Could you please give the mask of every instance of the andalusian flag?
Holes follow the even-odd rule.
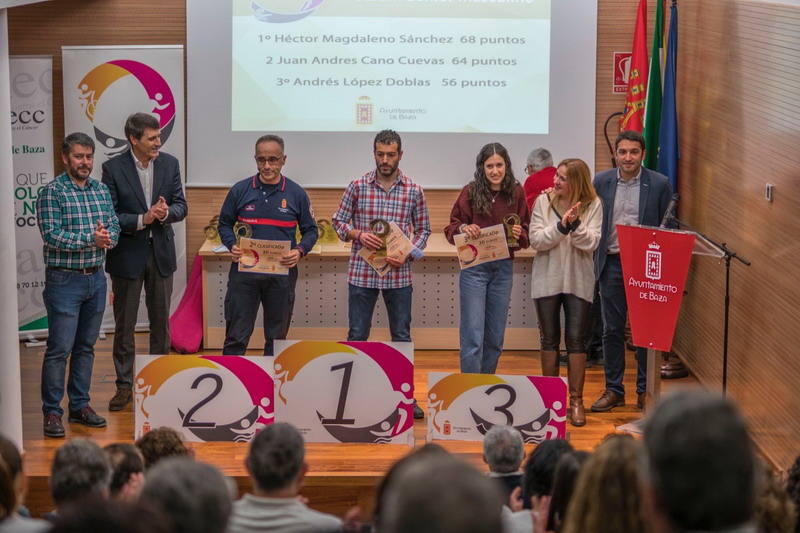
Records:
[[[647,87],[648,57],[646,43],[647,0],[640,0],[638,10],[635,27],[626,101],[624,113],[620,123],[620,130],[633,130],[643,132],[644,111]]]
[[[645,111],[644,130],[643,135],[645,139],[646,151],[644,166],[654,170],[657,166],[661,109],[662,105],[662,74],[664,66],[664,25],[663,21],[664,7],[664,0],[657,0],[656,17],[653,35],[653,42],[650,60],[649,73]]]

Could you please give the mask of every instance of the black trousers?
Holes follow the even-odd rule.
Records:
[[[289,269],[289,276],[247,273],[239,273],[234,262],[229,275],[228,285],[224,305],[226,324],[226,336],[223,348],[223,355],[244,355],[254,328],[259,305],[263,307],[263,322],[265,342],[263,355],[273,356],[273,339],[285,339],[290,325],[295,298],[295,289],[298,272],[296,267]]]
[[[585,340],[591,303],[572,294],[561,293],[556,295],[534,299],[539,322],[540,340],[541,350],[552,351],[558,351],[561,337],[560,324],[560,312],[563,305],[565,313],[565,345],[568,353],[583,353],[585,349]]]
[[[144,287],[148,318],[150,325],[149,354],[156,355],[168,354],[170,349],[170,332],[168,323],[173,280],[171,274],[165,278],[161,276],[155,264],[152,248],[150,248],[145,270],[142,278],[132,279],[111,276],[114,297],[113,306],[115,325],[115,335],[113,345],[113,356],[116,374],[116,388],[131,388],[136,350],[134,334],[137,320],[142,289]]]

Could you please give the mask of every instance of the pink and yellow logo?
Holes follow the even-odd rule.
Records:
[[[361,442],[384,443],[413,428],[413,362],[404,354],[388,344],[377,342],[300,341],[283,350],[276,356],[274,364],[275,378],[278,382],[277,393],[278,399],[286,404],[288,399],[285,391],[290,383],[294,381],[306,366],[320,358],[333,354],[339,355],[344,354],[352,355],[357,364],[358,358],[368,358],[378,366],[387,379],[392,390],[399,393],[402,399],[392,408],[391,412],[379,419],[366,421],[358,427],[352,419],[345,424],[342,420],[326,418],[317,410],[317,415],[322,425],[331,436],[342,442]],[[337,366],[344,370],[351,362]]]
[[[182,427],[203,441],[250,441],[258,430],[274,421],[274,386],[272,378],[262,367],[245,357],[225,356],[162,356],[152,360],[139,371],[135,380],[136,407],[147,421],[151,418],[149,399],[157,400],[159,393],[173,378],[187,371],[208,371],[199,374],[192,385],[193,389],[201,388],[211,391],[199,402],[186,410],[174,406],[174,397],[182,395],[186,391],[170,391],[167,409],[175,408],[179,419],[183,421]],[[199,422],[193,417],[192,413],[212,401],[225,401],[224,389],[232,385],[244,388],[249,399],[249,404],[242,404],[242,412],[232,420]],[[235,379],[225,382],[221,376],[229,372]],[[155,400],[155,409],[166,407],[164,403]]]
[[[121,80],[130,76],[137,80],[153,104],[153,108],[149,112],[159,118],[162,144],[166,143],[171,134],[175,124],[177,110],[174,95],[167,81],[153,68],[143,63],[132,60],[121,59],[107,62],[97,66],[86,74],[78,85],[84,113],[94,127],[96,140],[107,149],[111,150],[110,156],[127,148],[127,140],[113,135],[100,129],[96,123],[96,114],[99,103],[109,88]],[[120,117],[119,125],[123,123],[124,117]]]
[[[501,398],[499,405],[493,405],[493,410],[505,418],[504,423],[515,427],[522,435],[525,442],[536,443],[548,439],[565,437],[566,403],[566,387],[562,379],[533,376],[503,376],[488,374],[449,374],[438,381],[429,389],[430,422],[437,431],[443,435],[450,435],[452,431],[450,418],[453,413],[448,411],[466,394],[474,389],[483,388],[487,398],[496,394]],[[471,424],[480,434],[485,435],[495,423],[488,420],[471,406],[466,406]],[[512,411],[524,390],[528,392],[525,396],[536,401],[523,403],[530,408],[532,418],[527,417],[523,423],[516,422]],[[439,419],[445,421],[440,425]]]

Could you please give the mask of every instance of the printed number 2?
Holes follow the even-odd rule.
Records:
[[[506,384],[498,384],[488,388],[485,392],[486,395],[491,395],[496,390],[502,390],[508,392],[508,398],[507,402],[494,408],[494,410],[503,414],[506,416],[506,425],[513,426],[513,414],[507,409],[514,404],[517,395],[514,388]]]
[[[335,418],[331,419],[323,418],[320,423],[324,425],[330,424],[345,425],[351,425],[355,423],[355,419],[347,419],[343,418],[349,389],[353,365],[353,361],[332,366],[331,372],[344,369],[339,396],[337,409]]]
[[[195,379],[190,388],[197,389],[200,383],[206,379],[210,379],[215,382],[215,389],[206,397],[193,406],[185,415],[183,421],[183,427],[192,428],[212,428],[216,427],[216,422],[197,422],[192,420],[193,415],[202,407],[214,399],[220,392],[222,388],[222,378],[217,374],[204,374]]]

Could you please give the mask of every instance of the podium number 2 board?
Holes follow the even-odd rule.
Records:
[[[307,341],[276,341],[274,366],[275,390],[275,415],[277,420],[290,423],[299,429],[307,442],[387,443],[413,445],[413,347],[412,343]]]
[[[274,385],[272,377],[272,358],[232,356],[156,356],[138,355],[136,359],[134,387],[135,439],[152,429],[162,426],[172,427],[182,433],[185,440],[194,442],[221,441],[249,442],[260,429],[274,421]]]
[[[532,376],[430,372],[428,376],[428,390],[429,414],[427,418],[428,430],[427,439],[481,441],[492,426],[499,424],[512,426],[519,430],[526,443],[539,443],[548,439],[564,438],[566,434],[566,406],[567,386],[565,378]]]

